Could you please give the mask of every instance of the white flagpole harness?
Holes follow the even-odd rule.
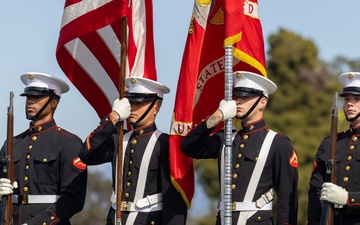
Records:
[[[245,225],[248,218],[255,214],[258,210],[272,210],[272,200],[275,193],[273,189],[271,189],[267,192],[262,195],[259,199],[254,202],[252,201],[260,179],[271,145],[276,134],[276,132],[269,130],[264,141],[260,150],[259,155],[248,186],[243,202],[236,202],[232,203],[232,211],[240,211],[239,219],[238,220],[237,225]],[[221,201],[219,206],[221,215],[223,215],[224,207],[224,194],[221,188]],[[223,170],[221,170],[221,187],[223,187],[224,181],[225,179]],[[221,168],[223,168],[223,161],[224,151],[222,151]],[[232,132],[232,140],[236,137],[237,132]]]
[[[156,130],[152,135],[148,143],[144,153],[140,167],[139,174],[136,191],[135,193],[134,202],[125,202],[125,201],[121,203],[121,210],[130,212],[125,225],[132,225],[137,217],[138,212],[146,212],[157,211],[162,210],[162,195],[163,194],[159,193],[144,197],[143,199],[145,187],[148,169],[150,161],[156,142],[158,138],[163,132]],[[126,149],[129,140],[132,133],[132,130],[124,135],[123,142],[123,148]],[[115,208],[114,201],[116,198],[114,193],[111,199],[113,203],[112,207]],[[123,159],[126,152],[123,150]],[[118,181],[116,181],[116,185],[118,185]],[[121,184],[121,180],[119,183]]]

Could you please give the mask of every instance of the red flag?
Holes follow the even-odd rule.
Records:
[[[152,0],[132,0],[130,6],[128,0],[101,0],[97,1],[85,0],[66,0],[56,52],[56,57],[60,67],[69,79],[96,111],[99,117],[103,117],[111,111],[111,106],[114,100],[119,97],[120,73],[120,44],[122,30],[121,25],[121,21],[124,16],[128,16],[128,24],[127,28],[128,38],[126,76],[136,76],[145,77],[156,80],[155,57],[153,34],[153,17]]]
[[[171,172],[173,179],[190,206],[194,191],[193,163],[191,159],[182,154],[179,147],[183,138],[191,129],[193,125],[199,123],[204,118],[216,110],[220,101],[224,98],[224,72],[225,68],[224,53],[224,46],[225,36],[227,42],[234,46],[233,51],[234,55],[233,70],[245,70],[262,74],[266,76],[264,46],[261,25],[257,13],[257,2],[253,1],[217,0],[212,2],[211,1],[199,3],[199,1],[195,1],[193,13],[183,57],[178,83],[173,116],[170,133],[170,142],[171,156],[170,160]],[[226,18],[225,16],[224,9],[226,9]]]
[[[266,77],[266,64],[264,50],[264,41],[262,33],[262,29],[259,16],[258,4],[258,0],[244,0],[240,1],[230,0],[224,0],[225,35],[226,38],[224,44],[234,45],[233,52],[234,57],[241,61],[242,61],[254,68],[252,71],[256,73],[261,74]]]

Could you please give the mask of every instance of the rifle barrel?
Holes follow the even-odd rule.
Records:
[[[338,92],[335,92],[334,97],[334,104],[332,110],[331,120],[330,135],[330,149],[328,161],[326,163],[327,170],[326,171],[326,176],[325,181],[327,182],[331,182],[335,184],[337,183],[337,173],[336,156],[337,138],[338,116]],[[323,225],[334,225],[334,206],[331,202],[324,201],[323,208],[321,216],[320,224]]]
[[[13,99],[14,95],[13,92],[10,92],[10,103],[8,107],[7,120],[7,125],[6,156],[5,155],[6,163],[6,170],[4,170],[6,176],[10,181],[12,184],[14,181],[14,171],[13,150],[13,126],[14,122],[13,107]],[[12,194],[6,196],[6,200],[5,213],[3,216],[2,224],[7,225],[12,225],[13,223],[13,216],[12,218],[13,211],[13,207]]]

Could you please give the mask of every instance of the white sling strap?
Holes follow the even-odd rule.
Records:
[[[145,187],[147,175],[149,164],[154,148],[155,145],[158,138],[158,137],[163,133],[157,130],[152,134],[152,135],[148,143],[144,153],[140,167],[139,174],[136,191],[135,193],[134,202],[143,198]],[[130,212],[126,222],[126,225],[133,225],[138,213],[137,211],[132,211],[134,212]],[[156,203],[158,204],[162,204],[161,201],[160,203]]]
[[[273,140],[276,134],[276,132],[270,130],[267,134],[260,150],[259,156],[254,169],[247,189],[245,195],[243,202],[252,202],[253,198],[259,182],[268,154]],[[238,220],[237,225],[245,225],[248,219],[258,211],[241,211]]]

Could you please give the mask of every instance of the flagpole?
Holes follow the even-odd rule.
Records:
[[[117,175],[115,185],[116,183],[116,225],[121,225],[121,206],[122,186],[122,180],[123,166],[122,168],[123,160],[122,156],[123,154],[123,140],[124,126],[124,122],[120,121],[119,125],[118,142],[117,165]],[[127,44],[127,16],[122,18],[121,33],[121,49],[120,68],[119,91],[119,99],[123,98],[125,94],[125,80],[126,66]]]
[[[231,166],[232,150],[232,119],[225,120],[225,151],[224,156],[225,154],[224,165],[224,195],[224,225],[232,225],[232,200],[231,177],[231,172],[232,164]],[[232,77],[233,71],[233,61],[232,46],[228,43],[226,43],[225,48],[225,101],[232,101],[232,91],[233,81]]]

